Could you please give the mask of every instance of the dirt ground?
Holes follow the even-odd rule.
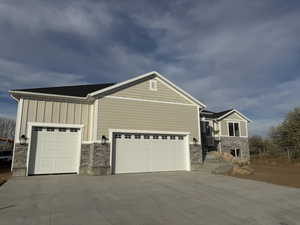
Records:
[[[254,173],[250,175],[237,175],[233,176],[236,177],[253,180],[262,181],[275,184],[293,187],[300,188],[300,162],[289,162],[285,159],[259,158],[261,159],[253,159],[251,162],[251,166],[254,170]]]

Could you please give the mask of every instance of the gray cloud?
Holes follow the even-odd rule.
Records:
[[[23,87],[115,81],[124,80],[132,76],[155,70],[163,74],[215,110],[221,110],[233,107],[245,113],[255,121],[251,126],[251,133],[266,134],[268,127],[279,122],[285,113],[298,105],[300,79],[298,77],[300,69],[299,61],[300,37],[299,19],[300,11],[299,3],[273,0],[254,1],[173,1],[169,3],[162,1],[120,1],[116,2],[92,1],[37,1],[30,0],[0,3],[0,95],[2,104],[8,104],[4,97],[7,89]]]

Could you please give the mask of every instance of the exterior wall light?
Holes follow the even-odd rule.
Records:
[[[21,134],[20,141],[21,146],[22,145],[26,145],[27,141],[28,138],[27,138],[25,134],[23,134],[22,136]]]
[[[198,141],[194,136],[193,141],[194,145],[197,145]]]
[[[103,145],[107,143],[108,138],[104,135],[102,135],[101,142]]]

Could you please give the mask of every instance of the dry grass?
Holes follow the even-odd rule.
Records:
[[[264,156],[266,157],[254,158],[251,161],[251,166],[254,170],[254,173],[247,175],[239,175],[241,174],[232,175],[235,177],[260,181],[281,185],[293,187],[300,188],[300,162],[296,161],[290,162],[287,158],[274,157],[270,157]]]

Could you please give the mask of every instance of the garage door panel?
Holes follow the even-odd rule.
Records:
[[[79,129],[55,128],[44,128],[40,127],[38,128],[34,128],[32,132],[30,152],[29,163],[29,174],[43,174],[66,173],[74,173],[78,171],[78,159],[80,148],[80,134]]]
[[[186,161],[187,142],[184,140],[183,136],[154,134],[136,134],[121,133],[114,135],[115,149],[115,173],[149,172],[183,170],[187,170]]]

